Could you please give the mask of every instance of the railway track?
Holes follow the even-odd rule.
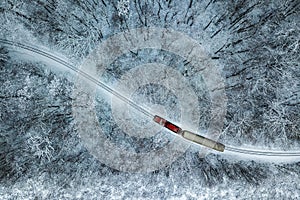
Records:
[[[90,75],[77,68],[76,66],[53,54],[44,50],[42,50],[38,47],[33,46],[4,39],[0,39],[0,44],[18,51],[27,51],[35,54],[44,58],[49,59],[59,64],[92,82],[104,90],[117,97],[121,100],[127,103],[134,108],[142,113],[149,118],[153,119],[155,116],[147,110],[108,86],[104,83],[96,79]],[[225,150],[222,154],[230,154],[239,155],[242,157],[249,157],[253,156],[256,158],[267,158],[265,157],[271,158],[271,161],[277,161],[286,160],[289,162],[296,162],[300,161],[300,151],[286,151],[268,150],[264,150],[244,148],[234,147],[229,145],[225,145]]]

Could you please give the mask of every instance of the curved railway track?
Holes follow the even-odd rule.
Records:
[[[106,91],[117,97],[121,100],[127,103],[131,106],[147,116],[153,119],[154,115],[147,110],[121,94],[108,86],[104,83],[96,79],[90,75],[82,71],[75,66],[61,58],[37,47],[25,44],[11,41],[4,39],[0,39],[0,44],[1,44],[10,48],[14,48],[14,50],[27,51],[34,53],[41,57],[49,59],[59,64],[85,78],[92,82]],[[225,144],[225,150],[224,154],[231,153],[238,154],[242,156],[253,156],[279,158],[289,159],[295,161],[300,161],[300,151],[285,151],[265,150],[261,150],[249,149],[234,147]]]

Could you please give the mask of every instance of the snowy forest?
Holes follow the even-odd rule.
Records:
[[[181,199],[296,199],[300,197],[300,0],[230,0],[226,1],[216,0],[0,0],[0,199]],[[109,95],[111,88],[129,98],[126,102],[147,107],[153,115],[158,114],[175,123],[226,145],[224,152],[218,152],[201,146],[183,142],[181,138],[159,127],[137,110],[129,108]],[[93,82],[88,83],[86,73]]]

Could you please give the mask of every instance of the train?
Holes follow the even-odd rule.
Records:
[[[163,118],[157,115],[155,115],[153,119],[155,122],[173,132],[187,140],[197,144],[199,144],[201,145],[220,152],[224,152],[225,148],[225,145],[221,143],[210,139],[200,135],[198,135],[190,131],[184,130],[178,126]]]

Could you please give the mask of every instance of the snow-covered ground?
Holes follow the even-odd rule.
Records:
[[[125,106],[100,90],[93,91],[95,84],[85,85],[86,81],[67,69],[66,65],[79,69],[102,81],[136,103],[145,107],[153,114],[160,114],[187,129],[195,131],[235,148],[266,151],[273,150],[284,152],[300,151],[300,124],[299,9],[298,1],[232,1],[228,2],[209,0],[202,1],[120,0],[81,1],[61,0],[18,1],[4,0],[0,4],[0,19],[1,25],[0,38],[33,46],[54,56],[49,59],[38,53],[0,43],[0,199],[296,199],[300,197],[299,179],[300,169],[298,157],[251,156],[243,153],[237,155],[227,151],[218,154],[198,146],[192,146],[186,150],[186,143],[158,127],[143,115]],[[56,62],[54,57],[65,60],[65,64]]]

